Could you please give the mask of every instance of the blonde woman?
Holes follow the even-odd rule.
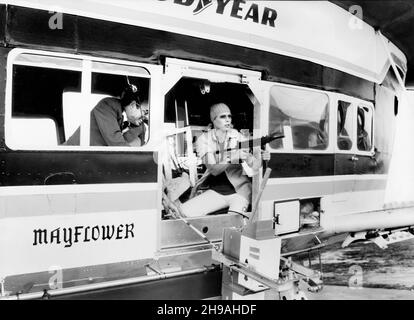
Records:
[[[206,182],[211,188],[200,195],[199,195],[180,205],[182,215],[189,217],[202,216],[228,207],[230,212],[234,212],[245,215],[250,202],[252,193],[251,180],[247,172],[249,171],[257,173],[262,164],[262,160],[269,160],[271,155],[267,151],[254,155],[250,153],[245,149],[237,149],[230,151],[225,150],[237,148],[240,142],[247,139],[232,127],[232,117],[230,109],[225,103],[218,103],[211,106],[210,111],[210,119],[213,124],[213,128],[199,137],[196,144],[197,153],[207,168],[207,172],[208,176]]]

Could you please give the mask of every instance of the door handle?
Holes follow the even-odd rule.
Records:
[[[358,157],[354,155],[354,157],[353,155],[351,159],[350,157],[350,161],[354,161],[354,162],[359,160],[359,158]]]

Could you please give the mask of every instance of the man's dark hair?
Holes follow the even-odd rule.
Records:
[[[141,104],[139,99],[137,87],[134,85],[128,85],[123,91],[120,98],[121,106],[124,108],[129,105],[132,101],[134,101],[139,105]]]

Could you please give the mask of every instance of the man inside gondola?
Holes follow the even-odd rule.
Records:
[[[120,98],[110,97],[102,98],[91,112],[90,125],[90,146],[140,146],[144,144],[145,134],[146,128],[145,124],[146,118],[142,111],[140,100],[138,96],[138,91],[136,85],[130,84],[123,90]],[[80,145],[80,127],[75,132],[64,144],[67,145]],[[124,111],[126,115],[127,121],[124,121]]]

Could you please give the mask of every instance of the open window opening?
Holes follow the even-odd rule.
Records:
[[[65,133],[66,141],[62,144],[66,145],[85,146],[130,146],[137,147],[145,145],[148,141],[149,135],[149,78],[134,76],[126,74],[113,74],[108,72],[97,70],[91,71],[91,81],[90,94],[81,94],[66,90],[63,94],[63,109],[65,124]],[[124,89],[129,86],[133,86],[136,90],[135,107],[124,106],[121,102]]]
[[[90,146],[142,146],[149,140],[149,97],[150,75],[144,67],[90,60],[86,57],[64,55],[64,57],[54,53],[20,52],[10,55],[12,64],[9,69],[8,80],[11,85],[11,106],[8,104],[6,123],[6,144],[13,149],[44,150],[63,150],[68,146],[76,146],[86,148]],[[130,86],[136,87],[136,95],[129,105],[121,105],[121,96],[124,89]],[[100,110],[97,105],[103,106]],[[107,102],[104,106],[103,100]]]
[[[165,95],[165,104],[164,123],[167,134],[166,145],[168,155],[163,164],[164,184],[164,190],[169,193],[169,197],[172,201],[176,201],[184,206],[188,201],[205,193],[211,186],[211,179],[205,177],[206,167],[197,151],[197,141],[201,135],[206,134],[212,127],[212,122],[210,118],[210,106],[219,103],[224,103],[229,107],[232,117],[231,126],[247,139],[253,137],[253,126],[254,112],[253,95],[247,85],[227,82],[211,82],[207,79],[185,77],[180,79],[170,91]],[[200,204],[203,208],[201,216],[228,213],[228,207],[217,201],[211,201],[207,200],[195,206],[193,210],[198,211]],[[174,218],[169,214],[164,202],[163,219],[169,219]],[[248,205],[250,206],[251,198]]]
[[[7,143],[11,145],[17,145],[23,147],[30,147],[34,145],[41,147],[50,147],[57,146],[65,141],[64,123],[62,103],[62,96],[64,91],[67,90],[80,94],[81,90],[81,78],[82,76],[80,71],[66,70],[51,68],[45,68],[37,66],[13,65],[13,71],[12,94],[12,118],[9,127],[10,131],[8,136]]]

